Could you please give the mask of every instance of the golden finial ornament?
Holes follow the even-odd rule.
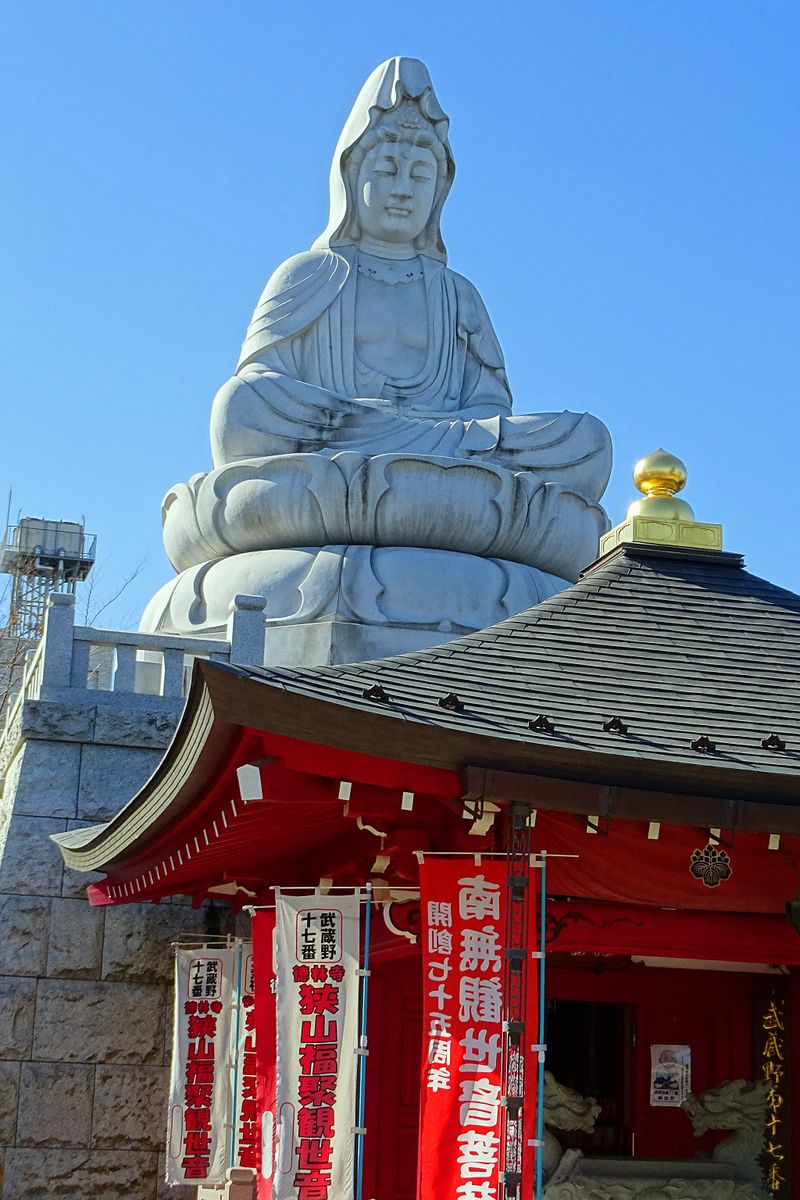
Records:
[[[634,484],[643,495],[629,506],[625,521],[608,532],[600,541],[600,555],[605,554],[621,543],[636,543],[699,550],[722,550],[722,525],[697,522],[691,506],[675,494],[686,486],[688,475],[686,466],[682,460],[661,448],[637,461],[633,471]]]
[[[643,493],[643,498],[635,500],[628,508],[627,517],[641,516],[670,521],[694,521],[694,512],[686,501],[676,498],[675,494],[684,488],[688,477],[687,469],[683,461],[661,448],[638,460],[633,469],[633,480],[639,491]]]

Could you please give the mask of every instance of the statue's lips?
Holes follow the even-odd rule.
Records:
[[[400,217],[406,217],[411,215],[411,209],[396,207],[398,206],[386,206],[386,212],[390,215]]]

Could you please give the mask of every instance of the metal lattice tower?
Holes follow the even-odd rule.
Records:
[[[7,527],[0,551],[0,571],[12,577],[7,632],[12,637],[34,640],[41,635],[47,596],[54,591],[74,593],[77,583],[86,578],[95,561],[96,535],[86,535],[84,523],[48,520],[26,517]]]

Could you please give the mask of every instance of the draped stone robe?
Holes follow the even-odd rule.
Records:
[[[274,273],[260,300],[248,330],[235,376],[218,391],[212,411],[211,436],[214,465],[284,453],[313,452],[328,454],[351,448],[369,456],[386,453],[485,459],[514,470],[534,470],[542,479],[567,485],[593,503],[600,498],[607,482],[611,460],[610,438],[603,424],[589,414],[553,413],[514,417],[501,349],[480,296],[472,283],[432,258],[421,256],[427,311],[428,341],[426,360],[416,375],[402,379],[383,376],[358,361],[356,340],[357,248],[347,245],[333,250],[317,248],[289,259]]]

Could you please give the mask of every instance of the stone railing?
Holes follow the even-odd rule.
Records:
[[[233,599],[225,640],[111,630],[75,625],[75,596],[56,593],[49,596],[42,639],[36,649],[29,653],[19,693],[7,709],[0,731],[0,746],[11,734],[27,701],[46,700],[121,704],[152,703],[155,696],[178,704],[186,696],[193,660],[201,658],[244,665],[263,665],[264,653],[265,619],[263,597],[239,595]]]

